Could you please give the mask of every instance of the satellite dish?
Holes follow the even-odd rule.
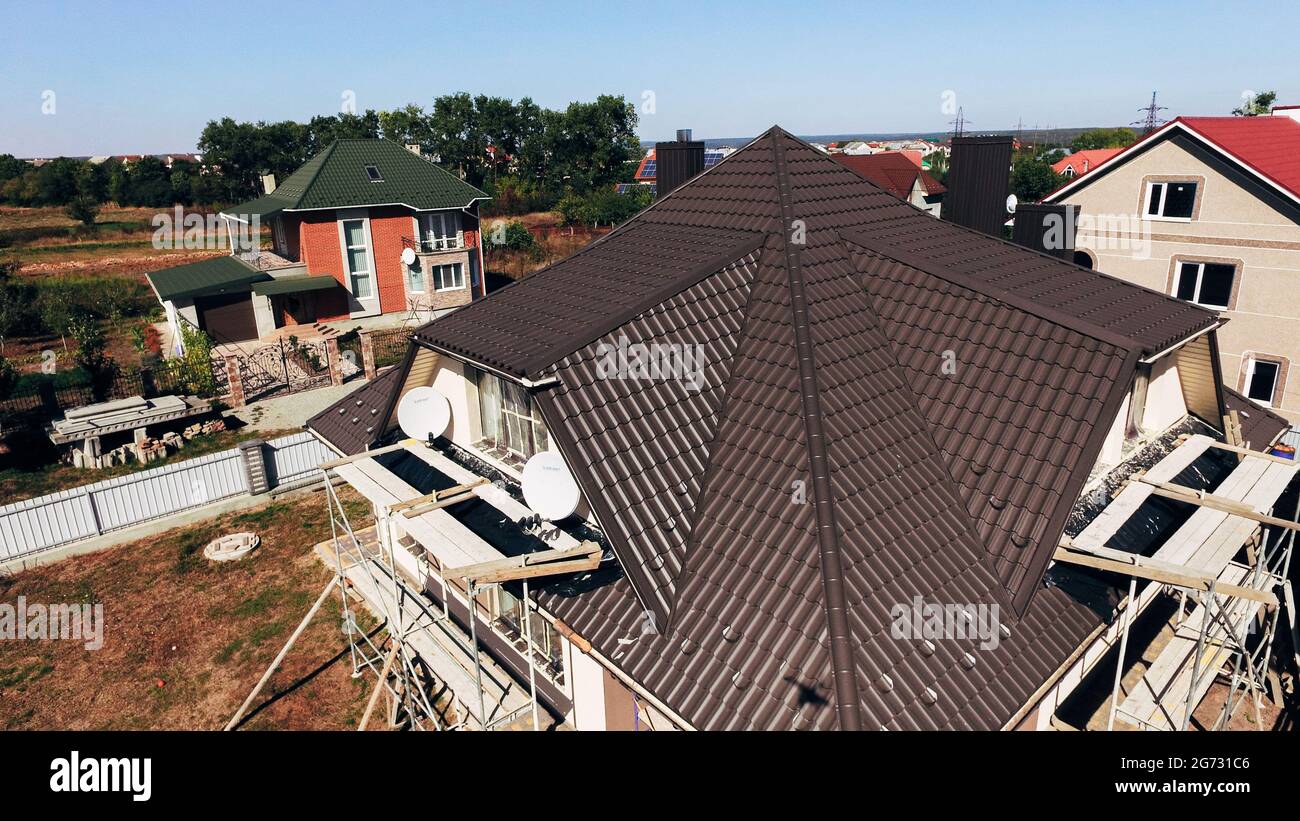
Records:
[[[1011,194],[1007,196],[1006,207],[1008,214],[1014,214],[1018,203],[1017,195]]]
[[[559,521],[571,515],[577,510],[580,499],[579,488],[560,455],[555,452],[548,451],[535,454],[525,465],[522,474],[522,492],[527,506],[544,519],[550,521]]]
[[[405,436],[424,442],[430,438],[441,436],[450,424],[451,417],[450,406],[446,397],[433,387],[417,387],[408,392],[401,400],[398,407],[398,423]]]
[[[409,267],[415,264],[416,258],[416,254],[413,248],[407,247],[403,249],[400,257],[402,262]]]

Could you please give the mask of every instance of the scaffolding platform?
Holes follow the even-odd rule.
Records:
[[[1212,606],[1224,608],[1221,620],[1208,610],[1209,602],[1201,603],[1181,623],[1168,643],[1116,710],[1120,718],[1145,729],[1172,730],[1180,729],[1186,724],[1188,704],[1197,705],[1208,692],[1217,672],[1228,664],[1237,646],[1245,642],[1250,623],[1264,610],[1264,604],[1242,598],[1232,598],[1226,602],[1218,601]],[[1246,565],[1231,562],[1221,575],[1222,582],[1239,585],[1248,584],[1253,571]],[[1211,673],[1193,678],[1196,669]]]
[[[1117,720],[1145,729],[1187,729],[1191,714],[1226,667],[1231,671],[1231,689],[1220,719],[1220,726],[1230,719],[1239,687],[1253,696],[1257,712],[1279,610],[1276,590],[1288,576],[1297,520],[1273,518],[1272,511],[1300,469],[1297,463],[1196,435],[1188,438],[1148,471],[1134,477],[1090,524],[1073,539],[1064,539],[1056,559],[1131,576],[1128,591],[1118,615],[1123,621],[1118,657],[1123,660],[1132,623],[1163,591],[1174,590],[1199,602],[1190,616],[1180,621],[1173,636],[1131,691],[1120,701],[1122,663],[1116,673],[1109,726]],[[1153,494],[1197,506],[1189,518],[1150,556],[1126,553],[1106,544]],[[1174,480],[1212,447],[1238,454],[1239,462],[1212,492],[1176,484]],[[1151,582],[1138,594],[1136,584],[1139,577]],[[1262,627],[1260,641],[1248,641],[1256,627]],[[1278,530],[1270,545],[1266,526]],[[1245,548],[1245,563],[1236,560]]]
[[[407,643],[453,700],[454,717],[442,716],[446,728],[481,729],[475,705],[466,704],[461,694],[478,692],[473,656],[464,646],[457,626],[451,623],[446,614],[421,597],[402,595],[403,620]],[[315,548],[329,566],[336,566],[336,559],[342,557],[344,574],[353,595],[360,598],[372,615],[381,620],[396,613],[392,589],[383,583],[387,570],[381,558],[376,528],[369,528],[358,532],[362,552],[374,560],[380,573],[373,573],[357,564],[354,551],[344,550],[336,556],[338,542],[323,542]],[[489,729],[515,719],[531,708],[530,695],[526,688],[519,686],[508,673],[487,656],[482,661],[482,688],[486,704],[486,718]],[[409,587],[399,586],[399,595]]]

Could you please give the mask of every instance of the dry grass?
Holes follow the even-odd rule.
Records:
[[[0,578],[0,602],[14,604],[21,594],[30,603],[103,602],[105,624],[103,648],[90,652],[78,641],[0,641],[0,729],[217,729],[229,719],[326,584],[330,574],[312,553],[311,546],[330,537],[324,497],[316,491],[126,545]],[[373,678],[352,679],[336,597],[324,606],[268,685],[244,725],[245,729],[350,729],[358,724]],[[204,544],[218,535],[243,530],[257,531],[263,542],[251,558],[227,565],[213,565],[201,557]],[[343,490],[350,516],[364,517],[364,501]],[[375,626],[363,613],[358,620],[369,630]]]

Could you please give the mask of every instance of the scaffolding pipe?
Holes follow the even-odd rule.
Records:
[[[528,664],[533,730],[536,731],[540,730],[535,665],[533,657],[533,647],[528,578],[523,578],[523,609],[525,621],[525,657]]]
[[[487,731],[484,691],[482,681],[482,666],[477,637],[477,630],[476,625],[478,620],[476,594],[476,585],[474,579],[468,579],[467,583],[468,601],[468,613],[470,625],[472,649],[475,661],[475,670],[478,693],[480,730]]]
[[[289,651],[303,632],[324,603],[326,599],[338,582],[338,578],[332,578],[311,608],[267,669],[250,694],[224,728],[225,731],[231,731],[235,727],[279,666]]]
[[[1121,637],[1112,694],[1111,708],[1109,713],[1107,731],[1113,730],[1118,704],[1118,697],[1120,689],[1128,640],[1133,620],[1136,601],[1136,577],[1130,577],[1129,591],[1124,613],[1125,621]]]

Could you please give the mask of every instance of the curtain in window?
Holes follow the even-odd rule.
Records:
[[[478,370],[475,371],[479,394],[480,415],[483,438],[496,447],[499,443],[501,438],[500,421],[501,398],[500,393],[500,380],[496,377]]]

